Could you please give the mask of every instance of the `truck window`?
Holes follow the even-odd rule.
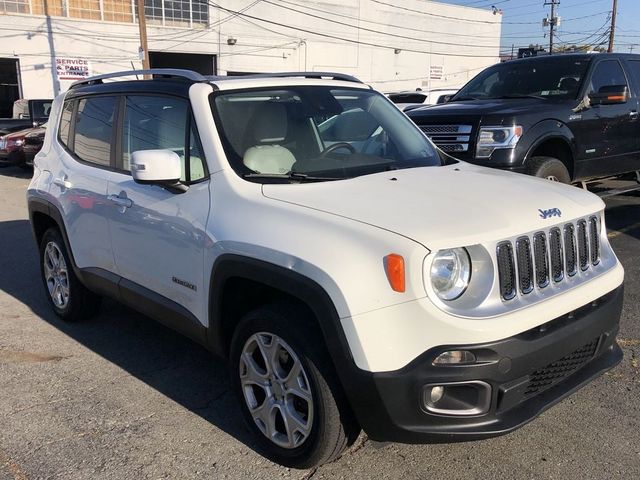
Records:
[[[627,81],[621,66],[617,60],[608,60],[600,62],[596,67],[591,78],[590,92],[596,93],[599,92],[602,87],[609,86],[627,85]]]
[[[638,60],[629,60],[631,61],[627,61],[627,71],[632,73],[631,74],[635,79],[636,86],[640,88],[640,61]]]
[[[557,56],[540,57],[503,63],[488,68],[479,74],[466,85],[453,97],[451,101],[461,101],[479,99],[514,98],[530,96],[540,97],[544,99],[575,99],[591,59]]]

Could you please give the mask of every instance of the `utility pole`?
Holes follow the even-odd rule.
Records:
[[[617,0],[613,0],[611,20],[611,23],[609,39],[608,52],[612,54],[614,47],[614,39],[616,23],[617,9]]]
[[[142,53],[142,59],[143,69],[146,70],[150,69],[147,35],[146,24],[145,11],[144,0],[137,0],[138,14],[138,18],[140,41],[140,53]],[[145,80],[151,77],[148,75],[144,75]]]
[[[544,6],[551,5],[551,12],[550,17],[544,19],[543,24],[545,26],[549,26],[550,31],[549,34],[549,54],[553,54],[554,38],[555,29],[559,24],[559,17],[556,17],[556,6],[560,5],[560,0],[548,0],[544,2]]]

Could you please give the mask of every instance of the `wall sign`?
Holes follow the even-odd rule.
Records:
[[[89,61],[85,59],[75,58],[56,58],[56,69],[58,80],[81,80],[91,76],[90,65]]]
[[[440,65],[433,65],[431,66],[430,67],[430,79],[435,80],[440,80],[443,78],[444,74],[444,67]]]

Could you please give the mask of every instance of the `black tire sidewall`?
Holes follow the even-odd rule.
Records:
[[[327,398],[327,383],[331,386],[332,382],[331,373],[326,371],[326,360],[318,353],[318,349],[311,345],[307,335],[301,335],[301,329],[293,325],[280,313],[278,308],[266,307],[250,313],[243,318],[236,329],[232,340],[229,364],[231,386],[238,399],[246,425],[254,433],[260,452],[279,464],[295,468],[307,468],[313,466],[320,460],[325,427],[326,409],[326,402],[336,401],[334,388],[329,387],[334,398]],[[311,434],[300,447],[289,449],[279,447],[266,438],[255,424],[246,404],[239,377],[239,360],[245,344],[249,337],[257,332],[268,332],[278,336],[288,343],[300,360],[308,378],[313,400],[314,416]],[[323,338],[314,338],[315,342],[321,342]]]
[[[569,171],[562,161],[552,157],[535,157],[531,159],[530,173],[535,176],[541,178],[545,178],[549,176],[555,176],[560,183],[569,184],[571,183],[571,179]]]

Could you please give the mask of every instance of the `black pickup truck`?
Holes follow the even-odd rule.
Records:
[[[21,130],[38,126],[46,122],[48,119],[53,100],[49,99],[19,99],[14,102],[13,109],[13,118],[0,118],[0,136]]]
[[[624,54],[562,54],[510,61],[492,66],[481,72],[444,104],[412,110],[406,114],[444,151],[457,158],[476,164],[520,172],[567,183],[626,173],[640,170],[640,55]]]

